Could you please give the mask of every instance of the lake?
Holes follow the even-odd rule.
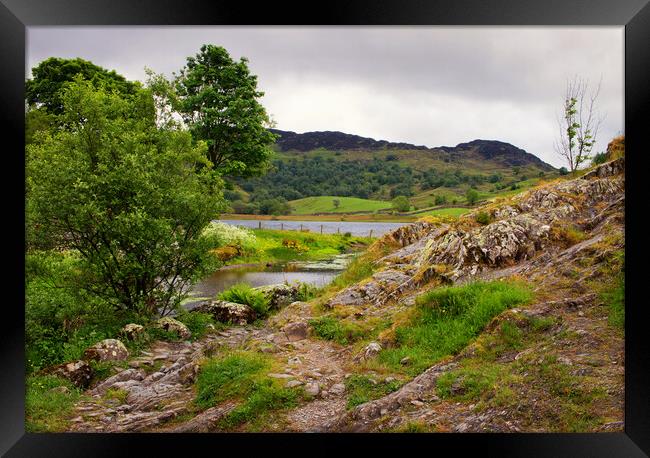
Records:
[[[294,221],[260,220],[217,220],[224,223],[251,228],[276,229],[293,230],[308,229],[312,232],[335,233],[339,232],[342,233],[349,232],[354,236],[369,236],[372,229],[372,237],[380,236],[397,228],[411,223],[398,222],[394,223],[388,222],[374,222],[320,221]]]
[[[265,267],[259,265],[237,266],[228,266],[214,272],[193,286],[190,296],[182,305],[187,309],[191,309],[207,298],[213,298],[219,293],[238,283],[246,283],[254,287],[283,283],[292,283],[296,282],[307,283],[317,287],[322,287],[328,284],[344,269],[355,254],[351,253],[338,255],[329,260],[317,261],[293,262]]]

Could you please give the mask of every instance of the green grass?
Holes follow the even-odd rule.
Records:
[[[267,315],[269,311],[269,300],[263,292],[255,290],[249,285],[245,283],[240,283],[232,286],[218,295],[219,299],[231,302],[248,305],[255,311],[258,317],[263,317]]]
[[[373,380],[369,377],[364,375],[352,374],[345,382],[346,388],[349,394],[348,397],[347,407],[350,409],[372,400],[377,399],[397,390],[403,383],[397,380],[389,382],[382,381],[378,382]]]
[[[457,353],[481,332],[491,319],[506,309],[529,301],[533,297],[530,291],[524,284],[495,281],[472,283],[460,286],[436,288],[418,297],[416,301],[416,308],[410,322],[395,329],[396,348],[384,349],[379,355],[379,361],[391,368],[412,375],[418,374],[445,356]],[[410,363],[405,366],[399,362],[406,357],[410,357]]]
[[[457,208],[454,207],[450,208],[444,208],[427,211],[428,212],[417,213],[417,216],[445,216],[458,217],[471,211],[473,209],[467,208]]]
[[[25,428],[27,432],[57,432],[64,431],[69,423],[68,419],[73,412],[74,405],[79,399],[81,395],[79,390],[66,380],[53,376],[31,376],[27,378],[26,385],[25,411],[26,415]],[[57,391],[58,387],[64,387],[65,391]]]
[[[364,338],[366,334],[366,330],[362,327],[356,324],[343,321],[327,316],[323,316],[308,321],[314,332],[315,335],[326,340],[332,340],[342,345],[346,345],[350,343]]]
[[[278,262],[285,262],[295,260],[319,260],[326,259],[345,252],[353,245],[368,245],[372,239],[352,236],[346,237],[342,234],[321,234],[316,232],[260,229],[256,229],[252,231],[256,238],[251,251],[247,254],[230,259],[226,264]],[[294,241],[296,248],[287,245],[294,245]]]
[[[608,309],[608,323],[612,326],[622,330],[624,330],[625,320],[625,285],[624,276],[620,275],[615,286],[601,293],[601,297]]]
[[[364,211],[371,212],[379,210],[388,209],[392,206],[390,202],[350,197],[326,196],[316,196],[290,201],[289,203],[293,210],[293,214],[335,213],[359,212]],[[338,208],[334,206],[334,200],[338,200],[340,204]]]
[[[301,398],[301,390],[284,388],[279,380],[269,378],[265,375],[273,366],[273,362],[268,356],[253,352],[238,351],[216,358],[211,359],[203,364],[197,378],[196,385],[197,394],[194,402],[195,406],[201,409],[206,409],[229,399],[235,399],[241,402],[236,408],[220,421],[219,426],[226,429],[235,427],[243,423],[255,423],[261,421],[273,412],[295,406]]]
[[[345,270],[335,277],[331,284],[331,289],[341,289],[371,276],[376,269],[373,257],[368,254],[362,254],[362,255],[355,257],[348,265]]]

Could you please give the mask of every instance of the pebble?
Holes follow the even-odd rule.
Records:
[[[291,380],[287,382],[285,386],[288,388],[293,388],[298,386],[303,385],[303,382],[298,380]]]
[[[405,365],[409,364],[411,362],[411,358],[407,356],[408,357],[405,357],[400,360],[400,364]]]
[[[340,384],[335,384],[330,387],[329,391],[334,394],[337,395],[343,394],[345,392],[346,388],[344,384],[342,384],[338,383]]]
[[[411,400],[410,403],[415,406],[421,406],[425,404],[421,401],[417,400]]]
[[[313,396],[317,396],[320,391],[320,387],[318,383],[314,382],[310,382],[306,384],[304,389],[306,394]]]

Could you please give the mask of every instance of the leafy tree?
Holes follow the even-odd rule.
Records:
[[[340,206],[340,200],[338,199],[333,199],[333,204],[336,209],[338,209]]]
[[[474,189],[470,188],[471,189],[468,189],[465,196],[467,201],[469,205],[474,205],[477,201],[479,197],[479,196],[478,192]]]
[[[447,201],[447,197],[444,195],[436,195],[435,198],[435,205],[441,205],[446,203]]]
[[[405,196],[396,196],[392,201],[392,207],[399,212],[406,212],[410,210],[410,203],[407,197]]]
[[[563,176],[563,175],[567,175],[569,172],[567,168],[565,167],[561,167],[559,170],[559,174]]]
[[[597,110],[595,105],[600,89],[600,82],[595,90],[588,93],[588,81],[575,77],[567,83],[564,102],[562,119],[557,119],[560,131],[559,139],[555,144],[555,152],[568,163],[569,169],[572,173],[579,168],[581,164],[587,160],[595,143],[599,127],[604,118]]]
[[[33,78],[26,81],[26,102],[33,107],[42,107],[46,113],[58,115],[63,112],[62,90],[65,84],[73,81],[75,77],[80,76],[85,80],[92,82],[97,87],[103,87],[107,92],[115,91],[123,95],[134,95],[140,84],[129,81],[114,71],[110,71],[80,58],[70,59],[51,57],[39,63],[36,67],[32,68],[32,74]]]
[[[159,310],[164,314],[178,303],[186,287],[202,274],[208,255],[201,231],[222,207],[221,180],[210,172],[210,165],[205,157],[205,143],[194,144],[189,133],[181,130],[156,128],[151,92],[140,89],[135,97],[124,98],[79,78],[61,92],[63,110],[61,116],[67,128],[45,133],[38,142],[28,145],[27,176],[27,237],[30,247],[74,249],[81,255],[80,287],[111,302],[116,308],[152,314]]]
[[[605,152],[601,152],[596,154],[591,158],[591,165],[598,165],[606,162],[607,160],[607,153]]]
[[[207,156],[216,170],[226,175],[239,176],[253,176],[262,173],[268,165],[272,153],[271,146],[277,137],[268,130],[271,122],[264,108],[258,100],[264,93],[257,90],[257,76],[251,74],[245,57],[235,62],[223,47],[208,44],[201,47],[199,53],[188,58],[185,66],[171,83],[160,75],[150,75],[150,86],[162,101],[159,106],[160,110],[170,109],[180,115],[195,140],[204,140],[207,145]]]

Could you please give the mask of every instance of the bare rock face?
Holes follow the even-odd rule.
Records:
[[[120,332],[123,337],[129,340],[136,340],[143,335],[145,330],[143,326],[133,323],[129,323],[122,328]]]
[[[90,347],[84,351],[84,357],[86,360],[105,361],[121,361],[127,359],[129,355],[129,352],[122,342],[116,339],[106,339],[101,341]]]
[[[192,310],[195,311],[202,312],[211,314],[216,321],[227,323],[232,323],[242,325],[252,322],[256,319],[256,312],[248,305],[219,300],[214,300],[205,302]]]
[[[306,322],[294,322],[288,324],[282,328],[283,331],[287,337],[287,339],[291,342],[302,340],[307,338],[309,328]]]
[[[191,333],[187,327],[181,322],[170,317],[163,317],[156,321],[156,326],[166,331],[175,333],[182,339],[187,339],[191,337]]]
[[[122,382],[131,380],[142,381],[145,377],[146,373],[142,370],[133,368],[122,371],[115,375],[106,379],[93,388],[92,394],[98,394],[103,395],[111,387],[118,382]]]
[[[74,385],[81,388],[85,388],[89,385],[93,372],[89,363],[83,360],[79,360],[73,362],[65,363],[44,369],[41,373],[58,376],[67,379]]]
[[[409,275],[399,270],[393,269],[389,269],[375,273],[369,281],[353,285],[345,289],[328,301],[325,306],[330,308],[338,305],[349,306],[358,306],[373,302],[378,298],[398,290],[404,285],[409,283],[411,279]]]

